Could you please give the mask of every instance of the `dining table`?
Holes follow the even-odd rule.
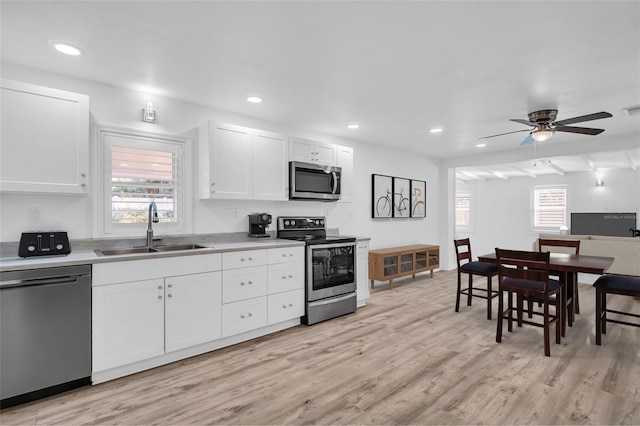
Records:
[[[576,290],[577,282],[574,282],[575,273],[586,273],[599,275],[603,275],[613,263],[615,258],[609,257],[579,254],[557,253],[550,253],[550,257],[549,266],[551,271],[560,275],[561,280],[565,285],[565,292],[564,299],[571,295],[572,301],[576,301]],[[477,257],[480,262],[497,263],[496,253],[494,252]],[[575,317],[575,302],[573,302],[571,312],[567,315],[571,315],[570,325]],[[565,336],[564,327],[565,321],[563,319],[562,335]]]

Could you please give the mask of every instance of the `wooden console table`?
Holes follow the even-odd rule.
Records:
[[[430,271],[430,277],[433,278],[433,270],[439,267],[439,245],[429,245],[419,244],[406,246],[374,250],[369,250],[369,278],[371,281],[371,288],[374,288],[374,281],[384,281],[389,280],[389,286],[393,289],[393,279],[404,276],[411,275],[415,278],[415,274],[421,272]]]

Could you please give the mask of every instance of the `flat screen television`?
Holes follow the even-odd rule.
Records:
[[[576,235],[592,235],[615,236],[623,236],[630,237],[634,236],[631,230],[637,230],[637,222],[636,213],[610,213],[571,213],[571,234]]]

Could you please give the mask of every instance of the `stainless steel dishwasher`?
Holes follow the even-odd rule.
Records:
[[[61,392],[90,383],[91,369],[91,265],[72,266],[4,272],[0,274],[0,384],[1,408],[7,407]]]

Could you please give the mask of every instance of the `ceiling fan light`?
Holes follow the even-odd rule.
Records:
[[[537,142],[541,142],[549,140],[553,135],[555,131],[552,129],[544,129],[540,130],[536,130],[531,133],[532,138]]]

